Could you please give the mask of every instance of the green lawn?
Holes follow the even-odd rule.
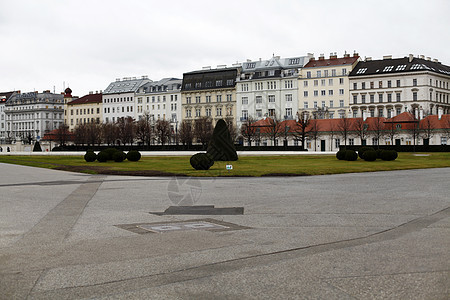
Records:
[[[424,156],[418,156],[412,153],[399,153],[398,159],[394,161],[386,161],[378,160],[374,162],[369,162],[359,159],[353,162],[336,160],[335,156],[313,155],[283,156],[241,156],[237,162],[216,162],[209,171],[196,171],[190,165],[188,156],[162,157],[144,157],[138,162],[131,162],[125,161],[121,163],[110,162],[104,163],[95,162],[91,163],[84,162],[83,156],[0,156],[0,162],[47,168],[57,169],[94,174],[103,174],[149,175],[147,176],[162,175],[211,176],[253,176],[276,175],[314,175],[361,172],[446,167],[450,167],[450,153],[428,153]],[[227,172],[225,164],[233,164],[233,170]]]

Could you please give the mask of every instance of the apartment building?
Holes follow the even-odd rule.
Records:
[[[367,57],[365,61],[360,61],[349,75],[351,99],[350,107],[354,117],[377,116],[390,118],[407,111],[414,112],[415,116],[420,119],[427,115],[450,114],[450,108],[449,95],[450,67],[428,57],[421,56],[415,57],[411,54],[406,57],[393,59],[392,56],[384,56],[382,60],[373,60]]]
[[[79,125],[84,124],[94,123],[99,124],[103,118],[102,113],[103,112],[102,93],[96,92],[94,93],[92,92],[80,98],[75,99],[71,101],[66,104],[65,115],[64,121],[67,126],[69,126],[69,130],[72,131]]]
[[[343,58],[338,58],[336,53],[331,53],[327,60],[322,53],[316,60],[313,56],[309,61],[301,70],[299,81],[299,96],[298,101],[299,110],[309,112],[317,119],[337,118],[349,115],[349,75],[360,59],[358,53],[351,54],[344,54]]]
[[[237,126],[239,127],[250,117],[257,119],[267,116],[272,118],[283,119],[294,119],[298,109],[298,79],[301,69],[310,59],[311,56],[302,56],[287,58],[282,58],[278,56],[274,56],[268,60],[263,60],[253,61],[249,60],[242,64],[242,70],[240,75],[236,84],[237,110]]]

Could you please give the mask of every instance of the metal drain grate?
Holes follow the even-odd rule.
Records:
[[[115,226],[132,232],[141,234],[150,233],[165,233],[169,232],[192,231],[214,231],[212,232],[249,229],[250,227],[241,226],[236,224],[220,221],[212,219],[202,219],[198,220],[191,220],[175,222],[145,223],[129,224],[125,224],[117,225]]]

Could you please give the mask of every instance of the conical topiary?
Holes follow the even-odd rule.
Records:
[[[33,148],[33,152],[42,152],[42,151],[39,141],[35,141],[37,142],[35,143]]]
[[[238,160],[238,156],[232,141],[230,133],[227,125],[225,121],[222,119],[217,122],[217,123],[214,129],[212,137],[207,149],[207,153],[216,161],[234,161]]]

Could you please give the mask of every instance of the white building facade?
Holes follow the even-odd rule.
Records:
[[[242,71],[236,82],[236,121],[238,128],[250,117],[254,119],[260,119],[266,116],[282,120],[289,119],[294,119],[298,109],[298,79],[301,69],[309,60],[310,56],[302,56],[282,59],[278,56],[274,56],[269,60],[252,61],[248,60],[242,64]]]
[[[143,76],[139,79],[133,77],[129,77],[121,79],[116,79],[116,81],[109,84],[109,86],[102,92],[103,112],[103,122],[116,122],[118,119],[123,118],[131,117],[134,119],[138,119],[136,95],[140,87],[147,83],[152,82],[145,76]]]
[[[38,139],[51,131],[59,128],[64,122],[64,94],[54,94],[49,91],[45,91],[42,93],[35,92],[27,93],[16,93],[5,103],[6,133],[6,139],[12,141],[19,141],[30,142]]]
[[[369,58],[364,61],[359,62],[350,75],[350,105],[353,117],[383,117],[392,118],[406,111],[415,113],[416,118],[422,119],[425,115],[441,115],[450,113],[450,104],[449,100],[450,92],[449,86],[450,80],[450,67],[442,64],[435,60],[421,56],[417,57],[410,55],[407,57],[394,59],[390,56],[386,56],[381,60],[373,60]]]

